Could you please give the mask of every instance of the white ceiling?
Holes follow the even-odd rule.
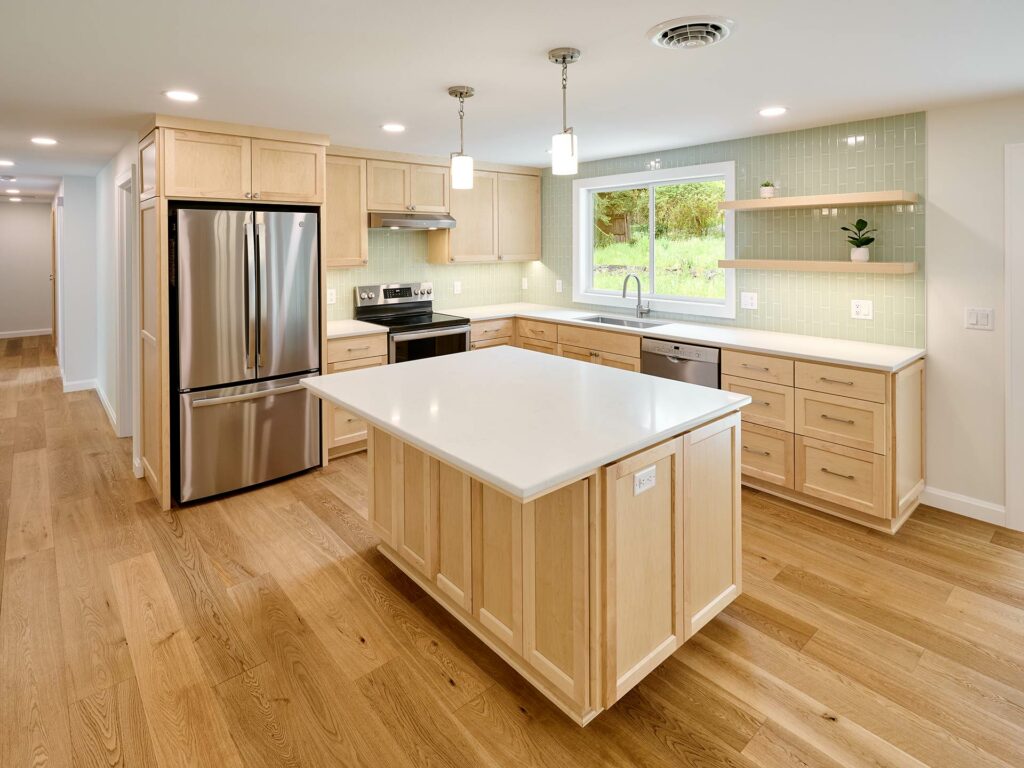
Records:
[[[28,175],[11,172],[15,169],[0,168],[0,178],[11,176],[17,177],[15,181],[0,181],[0,202],[4,202],[11,197],[20,197],[23,203],[37,202],[44,203],[51,202],[59,187],[59,177],[51,176]],[[15,195],[7,194],[9,189],[16,189],[20,191]]]
[[[96,173],[134,134],[147,113],[157,112],[328,133],[336,144],[446,155],[457,142],[456,104],[445,92],[450,84],[470,84],[478,93],[467,104],[467,153],[486,160],[544,166],[551,134],[560,128],[559,70],[545,59],[548,48],[566,45],[581,48],[584,56],[569,69],[569,116],[586,160],[915,110],[943,103],[1024,90],[1024,61],[1018,34],[1024,23],[1024,2],[1014,0],[860,0],[854,4],[813,0],[640,0],[524,0],[503,4],[479,0],[356,2],[345,0],[114,0],[52,3],[3,1],[3,42],[0,49],[0,157],[16,160],[15,174]],[[668,18],[709,12],[736,20],[730,38],[708,50],[670,52],[650,45],[645,32]],[[197,104],[177,105],[160,96],[168,88],[189,88],[202,95]],[[786,104],[790,113],[773,121],[757,116],[759,107]],[[57,148],[34,147],[27,139],[40,133],[61,139]],[[402,121],[409,129],[397,137],[380,132],[384,121]]]

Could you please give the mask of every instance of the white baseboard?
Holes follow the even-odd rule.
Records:
[[[97,382],[94,378],[89,380],[67,381],[63,382],[63,390],[65,393],[70,392],[88,390],[97,388]]]
[[[144,472],[141,461],[138,457],[133,457],[133,468],[134,476],[140,479],[144,477]]]
[[[104,390],[100,387],[96,385],[96,391],[99,399],[104,409],[113,428],[115,435],[119,434],[116,415],[106,396]]]
[[[0,331],[0,338],[13,338],[47,335],[51,334],[51,328],[46,328],[44,329],[37,329],[13,331]]]
[[[1005,506],[928,486],[927,485],[921,496],[921,503],[970,518],[1005,527],[1007,519]]]

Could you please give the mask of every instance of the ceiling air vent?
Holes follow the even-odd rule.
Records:
[[[657,25],[648,31],[648,35],[655,46],[671,49],[693,49],[709,47],[728,37],[733,26],[733,20],[718,17],[692,16],[670,20]]]

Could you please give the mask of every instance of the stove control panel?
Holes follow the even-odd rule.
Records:
[[[361,286],[355,287],[356,305],[360,307],[397,304],[404,304],[416,302],[431,302],[433,295],[432,283],[427,282],[398,284],[397,283],[376,285]]]

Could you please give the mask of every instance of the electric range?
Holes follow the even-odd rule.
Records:
[[[359,286],[355,288],[355,319],[380,325],[388,329],[389,363],[393,363],[467,351],[470,344],[470,324],[467,318],[433,312],[433,286],[427,282]]]

